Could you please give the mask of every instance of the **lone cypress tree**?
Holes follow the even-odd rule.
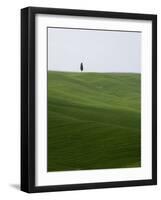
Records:
[[[80,67],[81,73],[83,70],[83,63],[81,62]]]

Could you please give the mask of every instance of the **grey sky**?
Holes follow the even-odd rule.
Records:
[[[83,61],[84,71],[89,72],[131,72],[140,73],[141,69],[141,33],[137,32],[131,32],[109,31],[103,31],[72,29],[48,28],[48,70],[63,71],[72,71],[76,72],[80,71],[80,63]]]

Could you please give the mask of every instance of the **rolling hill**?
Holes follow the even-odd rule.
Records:
[[[48,71],[48,171],[59,171],[78,170],[97,169],[116,168],[137,167],[141,166],[141,129],[140,94],[141,74],[123,73],[87,73],[60,72]]]

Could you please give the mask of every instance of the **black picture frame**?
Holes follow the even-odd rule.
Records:
[[[90,189],[105,188],[119,187],[130,186],[153,185],[157,185],[157,16],[149,14],[133,14],[129,13],[109,12],[100,11],[78,10],[67,9],[49,8],[32,7],[28,7],[21,10],[21,190],[29,193],[57,191]],[[49,186],[35,186],[35,14],[48,14],[72,16],[84,16],[104,18],[113,18],[143,20],[152,20],[152,179],[146,180],[133,180],[129,181],[109,182],[92,183],[76,184]]]

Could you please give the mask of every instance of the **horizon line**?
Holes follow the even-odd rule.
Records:
[[[130,73],[137,74],[141,74],[141,72],[132,72],[128,71],[130,72],[122,71],[124,72],[121,71],[117,71],[119,72],[115,71],[108,71],[110,72],[104,71],[81,71],[83,72],[79,71],[63,71],[59,70],[61,71],[55,70],[49,70],[47,71],[58,72],[71,73]]]

